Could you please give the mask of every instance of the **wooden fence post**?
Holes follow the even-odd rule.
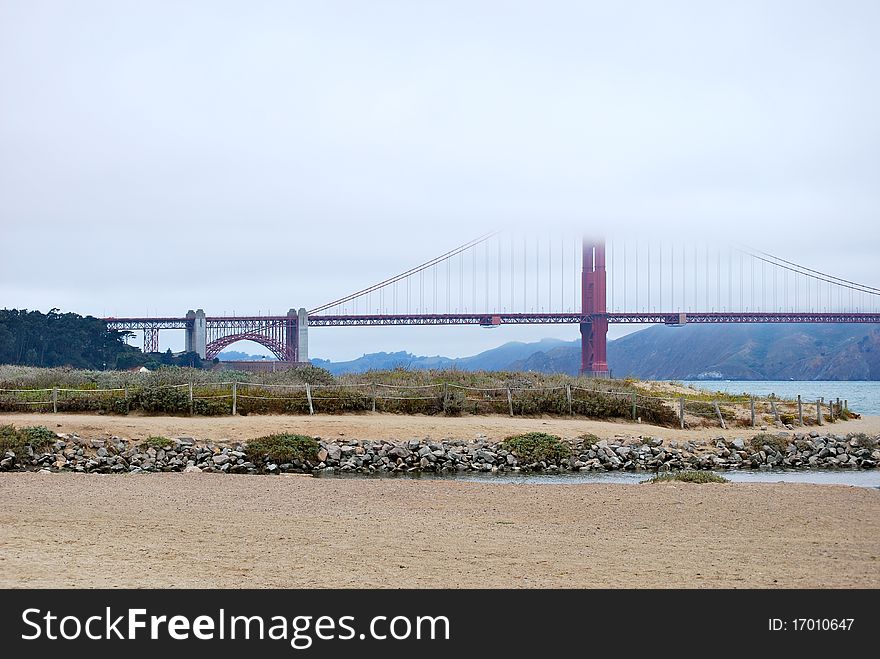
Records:
[[[717,401],[713,401],[714,408],[719,419],[720,423],[722,429],[726,429],[726,425],[722,415],[720,409],[719,405]]]
[[[372,404],[372,412],[375,413],[376,411],[376,386],[374,382],[371,386]]]
[[[312,395],[311,397],[310,383],[306,383],[306,392],[309,409],[309,414],[312,415],[314,414]]]
[[[799,393],[797,398],[798,408],[798,412],[799,424],[802,428],[804,426],[803,407],[803,403],[802,398]]]
[[[816,402],[817,416],[817,425],[824,425],[824,422],[822,418],[821,403],[821,399],[817,398]]]
[[[232,388],[232,414],[233,416],[237,414],[237,382],[234,380]]]
[[[681,395],[680,400],[680,406],[679,404],[680,410],[680,428],[683,430],[685,426],[685,397]]]
[[[445,415],[447,409],[448,393],[448,383],[443,383],[443,389],[442,410]]]
[[[510,387],[508,387],[507,390],[507,395],[509,406],[509,412],[511,417],[513,417],[514,413],[512,401],[512,395]]]
[[[781,422],[780,415],[779,415],[775,401],[771,399],[771,409],[774,416],[774,420],[778,423]]]
[[[834,400],[832,397],[830,400],[829,398],[830,419],[831,422],[834,422],[835,417],[834,414]]]
[[[754,428],[756,424],[755,401],[754,396],[751,396],[750,399],[751,424],[751,427]]]
[[[573,416],[572,396],[571,387],[570,383],[566,385],[566,392],[567,400],[569,415]]]
[[[57,388],[53,388],[52,393],[53,413],[57,413],[57,398],[58,390]]]
[[[631,396],[632,414],[632,420],[635,422],[637,419],[637,394],[633,392]]]
[[[194,401],[193,390],[193,383],[189,381],[189,386],[188,390],[189,394],[189,412],[191,416],[193,413],[193,405]]]

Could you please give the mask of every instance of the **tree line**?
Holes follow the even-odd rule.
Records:
[[[202,367],[203,363],[197,353],[174,354],[169,350],[164,353],[143,353],[139,348],[127,344],[126,340],[132,336],[132,332],[109,329],[101,319],[69,312],[65,314],[54,308],[47,312],[11,309],[0,310],[0,363],[44,367],[69,367],[94,370],[123,369],[144,366],[151,369],[166,365]]]

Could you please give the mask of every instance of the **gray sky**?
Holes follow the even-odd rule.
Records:
[[[181,315],[189,308],[242,314],[318,305],[420,263],[485,231],[508,226],[689,238],[736,239],[840,276],[880,287],[880,139],[877,74],[880,63],[880,2],[385,2],[161,2],[0,0],[0,305],[44,310],[55,307],[92,315]],[[312,331],[311,356],[348,358],[379,350],[404,349],[423,354],[467,355],[508,340],[578,336],[574,327],[504,328],[492,331],[458,327]],[[182,348],[182,334],[168,332],[161,347]]]

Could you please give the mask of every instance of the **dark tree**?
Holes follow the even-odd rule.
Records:
[[[154,368],[160,364],[201,367],[203,362],[196,353],[172,354],[170,350],[161,355],[145,355],[136,347],[128,345],[125,339],[131,336],[131,332],[110,330],[102,320],[89,316],[84,317],[74,313],[60,313],[58,309],[52,309],[46,314],[36,311],[2,309],[0,313],[0,363],[48,367],[66,366],[88,369],[114,368],[121,369],[145,365],[149,368]]]

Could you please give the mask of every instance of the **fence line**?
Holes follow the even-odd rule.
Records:
[[[293,388],[297,389],[301,387],[304,391],[307,385],[303,384],[264,384],[245,382],[237,382],[238,386],[242,386],[266,388]],[[227,384],[231,384],[231,382]]]
[[[552,412],[574,416],[577,409],[590,400],[573,396],[578,392],[593,396],[624,397],[631,401],[632,420],[640,420],[639,411],[652,412],[638,402],[657,401],[669,405],[669,410],[678,417],[681,427],[685,427],[685,415],[717,420],[722,428],[737,418],[729,409],[729,405],[748,406],[749,424],[753,427],[763,424],[768,404],[775,424],[805,425],[806,419],[823,426],[826,418],[833,421],[849,411],[847,401],[819,398],[815,402],[804,400],[799,394],[796,400],[785,400],[774,397],[758,398],[751,396],[747,399],[721,402],[707,394],[706,398],[695,399],[684,396],[660,396],[628,391],[568,385],[540,387],[475,387],[453,383],[414,385],[376,383],[334,384],[264,384],[249,382],[229,381],[199,383],[169,384],[120,388],[72,388],[0,389],[0,406],[51,406],[54,413],[67,402],[66,395],[110,394],[123,393],[124,398],[114,397],[114,402],[126,402],[126,413],[131,398],[144,391],[189,388],[190,414],[193,400],[232,399],[232,408],[235,415],[237,399],[273,401],[295,401],[300,404],[308,403],[308,413],[314,414],[314,403],[351,400],[345,396],[323,396],[321,390],[349,390],[363,402],[372,400],[372,411],[376,410],[376,401],[437,401],[438,411],[446,412],[449,406],[461,401],[477,404],[498,405],[514,416],[518,407],[521,415],[526,414],[524,394],[565,391],[564,399]],[[238,393],[239,386],[254,389],[291,389],[301,391],[304,396],[263,396]],[[7,396],[50,394],[50,400],[3,400]],[[399,395],[401,391],[412,391],[438,389],[434,396]],[[231,387],[231,393],[199,393],[202,388]],[[465,394],[460,400],[450,396],[456,389]]]

